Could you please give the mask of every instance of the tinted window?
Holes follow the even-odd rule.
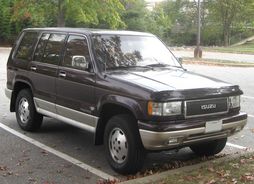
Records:
[[[68,41],[66,47],[65,55],[63,63],[63,66],[65,66],[78,69],[85,69],[87,64],[90,63],[90,58],[88,46],[86,38],[81,36],[71,35],[70,37],[69,35]],[[78,60],[75,60],[75,58],[78,58]]]
[[[32,56],[33,49],[38,37],[38,33],[36,32],[26,32],[23,37],[18,49],[16,53],[15,58],[26,60],[30,60],[31,58],[31,54]]]
[[[64,42],[66,35],[62,34],[51,34],[46,45],[45,50],[44,48],[44,53],[42,58],[41,61],[46,63],[58,65],[60,59],[61,53],[64,43]]]
[[[46,35],[45,33],[43,34],[42,35],[36,49],[34,56],[34,60],[37,61],[41,61],[43,55],[44,49],[46,45],[50,34],[47,33]]]

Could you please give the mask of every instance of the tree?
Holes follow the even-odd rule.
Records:
[[[53,16],[56,12],[52,6],[52,5],[44,1],[40,0],[15,0],[13,5],[12,16],[11,21],[17,25],[21,29],[25,27],[31,27],[48,26],[52,26],[56,21],[54,20],[54,16]]]
[[[175,1],[171,0],[167,0],[169,1],[162,2],[161,5],[165,14],[166,15],[171,19],[171,23],[172,23],[170,31],[168,34],[171,43],[179,45],[193,45],[195,44],[197,16],[196,14],[197,12],[197,6],[195,2],[194,1],[184,0],[179,0]]]
[[[9,39],[11,35],[11,26],[10,22],[11,18],[11,1],[9,0],[0,0],[0,18],[1,16],[0,23],[0,39],[3,40]]]
[[[120,11],[124,11],[124,7],[119,0],[104,0],[106,1],[96,0],[89,1],[81,0],[57,0],[58,10],[57,8],[58,16],[57,21],[57,25],[61,27],[66,25],[65,24],[66,19],[67,20],[71,20],[79,24],[91,24],[96,26],[100,23],[106,23],[111,28],[115,28],[122,27],[125,25],[120,16]]]
[[[10,40],[11,37],[16,37],[19,32],[24,28],[29,27],[48,27],[59,26],[86,27],[91,27],[110,28],[114,29],[119,28],[123,28],[126,26],[121,17],[121,13],[125,11],[124,7],[120,0],[0,0],[0,40]],[[127,2],[130,0],[126,0],[123,2]]]
[[[167,41],[166,40],[168,36],[168,32],[170,32],[171,26],[172,25],[170,17],[164,12],[162,7],[159,5],[152,10],[154,11],[149,12],[146,17],[147,31],[151,32],[151,33],[155,34],[165,41]]]
[[[66,25],[66,22],[73,24],[82,25],[91,25],[95,26],[101,23],[105,23],[111,28],[115,28],[122,27],[125,25],[120,16],[120,11],[124,11],[124,7],[119,0],[107,0],[103,1],[99,0],[88,1],[84,0],[16,0],[15,3],[14,14],[13,16],[15,21],[19,22],[26,21],[30,25],[34,26],[40,25],[44,25],[48,18],[52,23],[57,25],[58,27],[62,27]]]
[[[234,22],[235,23],[239,24],[245,21],[244,16],[245,18],[249,16],[250,15],[245,13],[250,11],[254,12],[253,5],[254,5],[252,0],[214,0],[212,1],[208,1],[209,5],[209,10],[210,16],[213,16],[214,20],[215,21],[219,21],[222,27],[224,42],[224,46],[228,46],[230,42],[230,38],[233,27]]]
[[[124,10],[121,14],[122,19],[125,23],[126,24],[126,28],[130,30],[141,31],[145,31],[146,29],[146,15],[148,14],[148,10],[146,8],[146,4],[144,0],[133,0],[125,1],[127,0],[123,0],[121,1],[125,8],[125,12]]]

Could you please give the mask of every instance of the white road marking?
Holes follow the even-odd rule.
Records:
[[[250,96],[248,96],[242,95],[241,97],[250,99],[254,99],[254,97]]]
[[[247,150],[249,148],[242,146],[238,145],[227,142],[226,145],[232,147],[244,150]]]
[[[254,118],[254,115],[248,114],[248,117],[250,117]]]
[[[68,155],[43,144],[23,134],[18,132],[19,131],[14,130],[7,126],[1,123],[0,122],[0,127],[5,130],[14,135],[36,146],[61,158],[75,165],[104,179],[108,179],[115,180],[117,179],[115,177],[108,174],[91,166],[84,163]]]

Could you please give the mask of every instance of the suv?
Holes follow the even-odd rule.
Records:
[[[147,152],[182,148],[187,146],[198,155],[213,155],[219,153],[226,145],[227,137],[243,129],[247,122],[247,114],[240,111],[240,97],[243,93],[237,85],[232,85],[219,80],[188,72],[162,42],[154,35],[147,33],[124,31],[100,30],[77,28],[35,28],[23,30],[10,53],[7,66],[7,87],[5,91],[10,100],[10,112],[16,112],[17,121],[22,130],[33,131],[39,130],[44,116],[48,116],[69,124],[94,133],[94,144],[99,145],[104,143],[107,159],[112,168],[116,171],[123,174],[135,173],[141,169]]]

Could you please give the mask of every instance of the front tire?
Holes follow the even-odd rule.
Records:
[[[140,137],[138,132],[138,128],[135,124],[135,119],[131,116],[127,114],[117,115],[112,117],[108,122],[105,129],[104,138],[104,144],[106,152],[106,156],[109,163],[113,170],[119,173],[124,174],[134,174],[139,171],[142,167],[144,162],[145,156],[145,151],[141,142]]]
[[[32,92],[28,89],[22,89],[18,94],[16,100],[15,107],[16,117],[18,124],[21,128],[22,129],[26,131],[34,131],[38,130],[41,126],[43,118],[44,117],[40,114],[36,112],[35,105],[34,105]]]
[[[194,145],[190,146],[190,149],[196,154],[200,156],[211,156],[220,153],[224,148],[226,144],[227,140],[227,138],[222,138],[224,139],[215,140]]]

